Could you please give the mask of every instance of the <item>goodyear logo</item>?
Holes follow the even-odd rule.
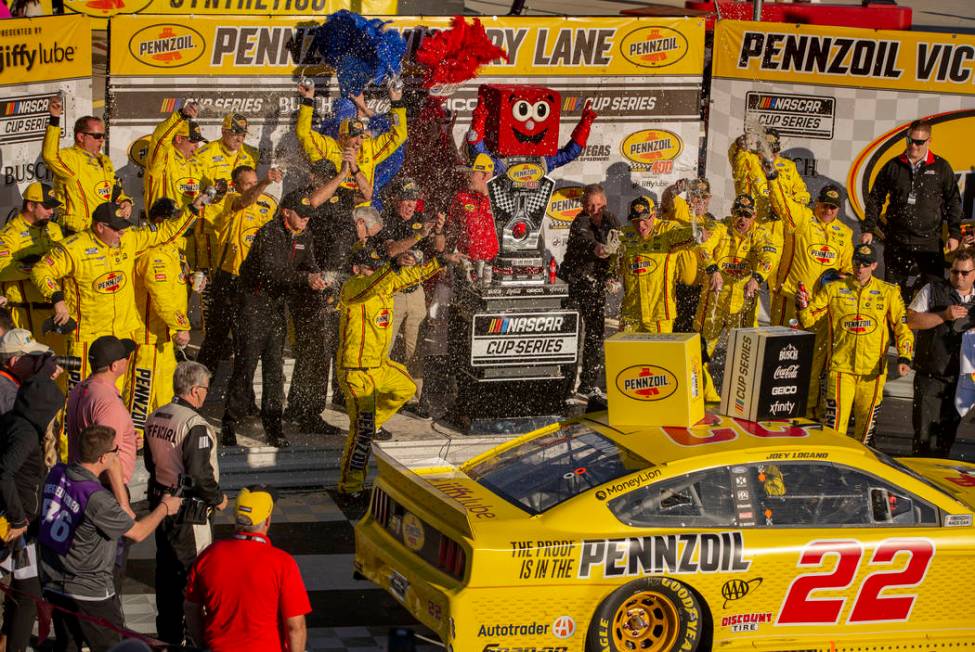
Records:
[[[657,267],[656,263],[652,258],[640,255],[636,255],[630,264],[630,272],[635,275],[639,276],[652,273]]]
[[[174,68],[188,65],[201,57],[205,51],[205,40],[199,32],[186,26],[174,24],[158,24],[141,29],[135,33],[129,43],[130,52],[140,62],[153,67],[164,68]]]
[[[100,276],[93,281],[93,289],[97,292],[103,294],[115,294],[125,287],[126,280],[125,273],[118,271],[111,271]]]
[[[648,68],[660,68],[675,64],[686,56],[689,51],[688,41],[684,35],[677,31],[668,27],[658,26],[647,26],[635,30],[626,35],[620,44],[621,52],[626,59],[635,65]]]
[[[146,168],[148,154],[151,140],[151,135],[144,135],[136,140],[129,146],[128,153],[128,157],[133,163],[142,168]]]
[[[747,259],[739,258],[735,256],[729,256],[719,260],[719,267],[722,272],[737,277],[742,277],[750,274],[751,272]]]
[[[635,365],[623,369],[616,377],[616,385],[618,390],[629,398],[642,401],[656,401],[665,399],[674,394],[678,388],[678,381],[675,375],[667,369],[653,365]]]
[[[519,163],[508,168],[506,173],[510,180],[519,183],[530,183],[540,181],[544,175],[544,170],[540,165],[533,163]]]
[[[809,247],[808,252],[810,257],[814,260],[823,265],[829,265],[835,262],[837,258],[837,253],[830,245],[824,244],[817,244]]]
[[[875,331],[877,326],[874,320],[866,316],[859,314],[847,315],[841,319],[842,328],[848,332],[857,335],[866,335]]]
[[[108,201],[111,199],[112,189],[112,184],[105,180],[101,180],[94,185],[94,194],[104,201]]]
[[[621,154],[630,161],[640,166],[648,166],[660,161],[667,161],[675,159],[679,156],[683,148],[683,143],[678,135],[670,131],[655,129],[646,129],[630,134],[621,144]]]
[[[378,313],[374,319],[374,323],[376,327],[384,329],[389,327],[391,322],[391,312],[387,309],[383,309]]]
[[[552,194],[546,210],[546,214],[555,221],[570,222],[582,211],[581,199],[584,189],[580,186],[567,186],[555,190]]]

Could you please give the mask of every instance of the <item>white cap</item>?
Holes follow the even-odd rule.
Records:
[[[42,353],[52,351],[49,347],[36,341],[30,331],[23,329],[11,329],[0,338],[0,355],[23,355],[33,353]]]

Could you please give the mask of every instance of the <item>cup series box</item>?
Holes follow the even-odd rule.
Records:
[[[734,329],[729,337],[720,406],[721,414],[753,421],[797,418],[805,415],[815,336],[811,333],[784,327],[764,327],[760,328]]]

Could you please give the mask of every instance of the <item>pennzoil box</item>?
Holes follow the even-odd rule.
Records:
[[[760,328],[734,329],[729,337],[722,389],[720,409],[722,414],[751,421],[798,418],[805,415],[814,347],[815,334],[785,327],[764,327]]]
[[[700,339],[697,333],[656,334],[640,333],[618,333],[605,341],[608,414],[610,424],[617,426],[668,426],[685,427],[695,425],[705,416]]]

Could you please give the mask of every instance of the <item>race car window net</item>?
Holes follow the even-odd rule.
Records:
[[[505,451],[468,469],[469,477],[516,506],[532,514],[543,512],[591,488],[652,466],[652,464],[618,445],[606,437],[581,424],[575,424],[532,439]]]
[[[647,485],[607,502],[609,509],[625,525],[640,527],[825,527],[892,525],[896,527],[939,525],[938,510],[927,502],[881,479],[850,467],[822,462],[798,462],[794,463],[762,463],[714,468]]]

